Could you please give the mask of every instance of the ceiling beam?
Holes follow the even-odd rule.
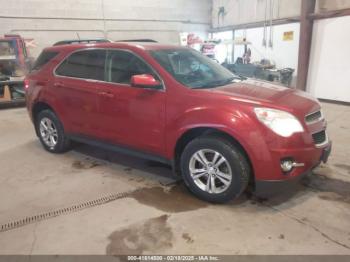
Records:
[[[344,9],[328,11],[316,13],[309,14],[309,19],[317,20],[318,19],[325,19],[344,16],[349,16],[350,14],[350,8],[346,9]]]
[[[248,29],[252,28],[263,27],[266,22],[264,21],[257,21],[259,22],[254,22],[242,24],[233,25],[215,28],[210,29],[210,32],[214,33],[217,32],[228,31],[233,30]],[[275,19],[272,21],[272,25],[279,25],[283,24],[296,23],[300,21],[299,17],[290,17],[288,18]]]

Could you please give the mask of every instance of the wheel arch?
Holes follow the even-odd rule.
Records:
[[[51,107],[48,103],[40,101],[41,102],[36,102],[33,106],[31,112],[33,121],[35,128],[36,133],[37,135],[39,134],[37,129],[36,127],[36,123],[37,117],[40,112],[44,110],[50,110],[56,114],[55,110]]]
[[[239,141],[239,140],[227,132],[226,131],[211,127],[196,127],[188,130],[183,133],[179,138],[176,143],[174,151],[174,167],[176,174],[180,174],[180,161],[181,155],[187,144],[194,139],[198,137],[207,135],[222,138],[239,148],[247,160],[249,164],[251,170],[251,174],[250,181],[254,181],[254,171],[250,156],[247,151],[244,147]]]

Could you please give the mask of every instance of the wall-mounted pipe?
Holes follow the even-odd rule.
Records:
[[[269,27],[270,25],[269,43],[269,47],[272,48],[273,46],[273,27],[272,23],[273,19],[274,1],[275,0],[270,0],[270,22]]]
[[[265,0],[265,7],[264,22],[263,35],[263,39],[262,44],[265,48],[266,47],[267,37],[267,1],[269,0]]]
[[[13,29],[12,28],[11,33],[26,32],[98,32],[103,34],[105,30],[85,29]],[[112,29],[110,30],[106,30],[107,34],[111,32],[180,32],[182,31],[177,30],[173,30],[153,29]]]
[[[103,22],[104,32],[104,37],[107,38],[106,27],[105,13],[104,8],[105,10],[104,4],[104,0],[101,0],[101,10]]]
[[[210,25],[210,23],[188,20],[164,19],[126,19],[110,18],[106,18],[105,21],[128,22],[147,22],[176,23],[192,24],[197,25]],[[0,19],[20,19],[41,20],[59,20],[86,21],[103,21],[103,19],[101,18],[84,18],[62,17],[41,17],[19,16],[6,16],[2,15],[1,14]]]
[[[85,29],[81,29],[77,30],[73,29],[25,29],[27,28],[20,29],[16,28],[18,29],[13,29],[10,31],[11,33],[32,32],[71,32],[76,33],[78,39],[80,39],[79,31],[80,32],[90,32],[99,33],[108,39],[109,34],[115,32],[160,32],[175,33],[179,33],[182,31],[174,30],[165,30],[159,29],[161,30],[155,29],[115,29],[105,30]]]
[[[27,29],[23,28],[25,29],[13,29],[12,28],[11,33],[22,32],[98,32],[102,33],[104,32],[103,30],[89,29],[77,29],[79,30],[73,29]]]

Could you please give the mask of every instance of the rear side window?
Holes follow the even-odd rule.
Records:
[[[42,52],[36,61],[33,67],[33,70],[38,70],[40,69],[55,57],[58,53],[59,52],[49,51],[45,51],[43,52]]]
[[[104,81],[105,68],[106,50],[82,50],[84,51],[79,51],[72,54],[61,63],[61,65],[57,68],[56,73],[57,75],[71,77],[87,79],[99,80]]]

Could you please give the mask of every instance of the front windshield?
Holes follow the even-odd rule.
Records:
[[[228,84],[235,79],[239,79],[239,77],[235,75],[225,68],[209,58],[194,50],[190,49],[174,49],[156,50],[150,51],[152,57],[156,59],[158,63],[162,66],[179,82],[191,88],[211,88]]]

